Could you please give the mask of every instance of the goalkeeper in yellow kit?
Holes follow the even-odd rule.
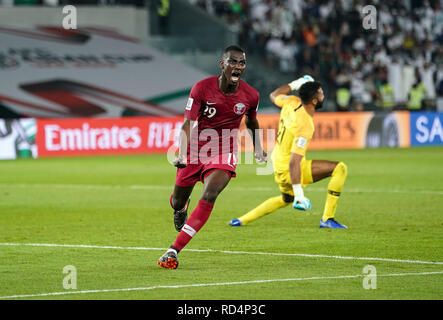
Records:
[[[313,117],[315,110],[321,108],[324,98],[324,94],[320,83],[307,75],[290,83],[279,87],[270,94],[270,98],[273,103],[281,108],[279,128],[276,143],[272,155],[274,170],[274,177],[280,189],[282,195],[270,198],[252,210],[237,219],[233,219],[230,223],[231,226],[243,226],[290,204],[297,210],[311,210],[310,200],[304,196],[303,187],[328,177],[332,177],[329,181],[325,206],[319,227],[324,228],[348,228],[334,219],[337,205],[347,174],[347,166],[342,162],[337,162],[322,160],[306,160],[305,155],[314,133],[314,126]],[[288,94],[294,90],[298,90],[298,96]]]

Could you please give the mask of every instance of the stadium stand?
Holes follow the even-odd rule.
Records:
[[[308,73],[332,85],[338,110],[347,110],[350,101],[350,110],[363,110],[374,106],[387,109],[398,108],[420,109],[435,109],[438,99],[441,105],[443,81],[443,1],[417,1],[413,0],[393,1],[312,0],[308,1],[292,0],[280,1],[254,0],[187,0],[213,15],[221,17],[238,28],[240,42],[250,52],[258,52],[267,64],[277,68],[282,72],[299,74]],[[366,30],[362,28],[362,8],[370,3],[377,8],[377,26],[375,30]]]
[[[202,62],[205,52],[212,55],[228,43],[237,42],[246,49],[250,62],[254,62],[254,70],[249,69],[247,80],[264,92],[269,92],[277,83],[308,73],[323,82],[327,93],[326,111],[409,109],[407,110],[443,110],[443,0],[431,0],[427,1],[409,0],[364,1],[360,0],[282,0],[276,1],[262,0],[75,0],[15,0],[14,4],[75,5],[124,5],[147,6],[151,8],[151,34],[150,43],[176,57],[211,72]],[[376,28],[367,30],[362,27],[363,6],[374,5],[377,11]],[[4,4],[11,4],[12,0],[0,0]],[[185,3],[192,5],[196,10],[190,9]]]

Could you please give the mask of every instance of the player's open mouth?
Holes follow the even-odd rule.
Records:
[[[235,82],[239,81],[241,74],[241,72],[237,72],[236,71],[232,72],[231,76],[231,80],[234,82]]]

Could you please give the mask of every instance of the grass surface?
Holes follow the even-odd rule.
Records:
[[[318,228],[326,196],[327,179],[307,187],[304,194],[312,201],[313,210],[307,215],[288,206],[245,227],[233,228],[227,225],[230,219],[237,217],[279,192],[272,175],[256,175],[257,165],[238,165],[237,175],[219,197],[208,223],[179,255],[180,263],[178,270],[162,270],[155,262],[176,238],[169,201],[175,178],[175,170],[162,155],[76,158],[58,158],[6,161],[0,163],[0,297],[14,296],[18,299],[291,299],[443,299],[443,148],[415,148],[411,149],[379,149],[309,152],[307,158],[345,161],[348,167],[348,176],[336,214],[337,220],[349,226],[348,230],[324,230]],[[63,289],[63,268],[67,265],[75,266],[77,273],[77,290]],[[363,268],[369,264],[377,268],[376,290],[363,289]],[[193,192],[190,211],[194,208],[201,194],[202,185],[198,183]],[[69,245],[73,246],[42,246],[42,244]],[[61,293],[56,295],[39,295],[46,293]],[[86,245],[98,247],[80,247],[76,245]]]

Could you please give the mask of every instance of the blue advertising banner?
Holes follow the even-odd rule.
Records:
[[[410,112],[410,117],[411,146],[428,145],[443,145],[443,113],[439,112]]]

